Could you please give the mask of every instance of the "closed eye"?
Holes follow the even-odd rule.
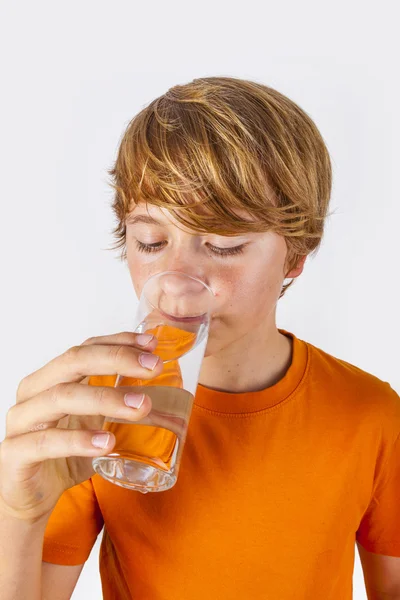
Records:
[[[244,244],[234,247],[225,248],[221,248],[208,244],[208,246],[213,253],[220,256],[235,255],[241,254],[246,244]],[[165,244],[165,242],[160,242],[152,244],[147,244],[143,243],[138,240],[135,240],[136,245],[137,249],[141,252],[149,253],[156,252],[160,251]]]

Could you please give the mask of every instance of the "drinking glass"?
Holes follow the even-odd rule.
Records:
[[[151,398],[152,408],[147,416],[135,422],[106,417],[102,428],[115,434],[116,443],[111,453],[93,459],[92,463],[95,471],[107,480],[117,485],[144,493],[166,491],[176,483],[200,371],[207,343],[213,306],[214,294],[211,288],[198,278],[176,271],[165,271],[151,276],[143,286],[133,326],[133,332],[153,335],[159,340],[154,352],[163,362],[163,372],[152,380],[145,380],[117,375],[115,387],[124,387],[126,392],[145,393]]]

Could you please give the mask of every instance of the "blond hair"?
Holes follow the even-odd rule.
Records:
[[[111,187],[115,190],[112,207],[118,222],[112,234],[117,239],[113,249],[122,248],[120,259],[126,259],[126,216],[139,201],[170,210],[181,224],[200,233],[212,233],[225,236],[271,230],[285,237],[288,250],[285,274],[297,265],[300,258],[316,250],[320,245],[331,192],[332,174],[330,157],[322,136],[312,119],[294,102],[279,92],[260,83],[233,77],[202,77],[182,85],[176,85],[151,102],[130,121],[122,137],[114,165],[108,172],[111,177]],[[238,218],[235,209],[244,209],[252,221]],[[282,288],[282,295],[292,282]]]

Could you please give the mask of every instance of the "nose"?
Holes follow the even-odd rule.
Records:
[[[212,312],[214,305],[214,293],[203,280],[197,280],[185,272],[167,271],[160,279],[159,283],[161,294],[158,301],[159,308],[166,313],[179,317],[192,317],[202,315],[208,312]]]
[[[173,274],[171,273],[168,277],[164,278],[161,284],[162,289],[168,296],[173,297],[180,297],[185,294],[194,295],[201,293],[205,288],[200,282],[195,280],[190,277],[186,277],[177,273]]]

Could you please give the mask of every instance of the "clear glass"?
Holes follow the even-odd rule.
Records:
[[[181,272],[166,271],[154,275],[148,279],[142,289],[133,328],[134,333],[151,333],[159,340],[154,353],[163,360],[163,372],[149,381],[118,375],[115,386],[124,387],[126,391],[145,392],[152,400],[152,409],[146,417],[137,422],[106,418],[102,429],[113,432],[117,440],[112,453],[92,459],[93,468],[100,475],[114,484],[144,493],[165,491],[176,483],[183,449],[200,371],[208,339],[210,321],[212,314],[214,294],[210,287],[201,280]]]

